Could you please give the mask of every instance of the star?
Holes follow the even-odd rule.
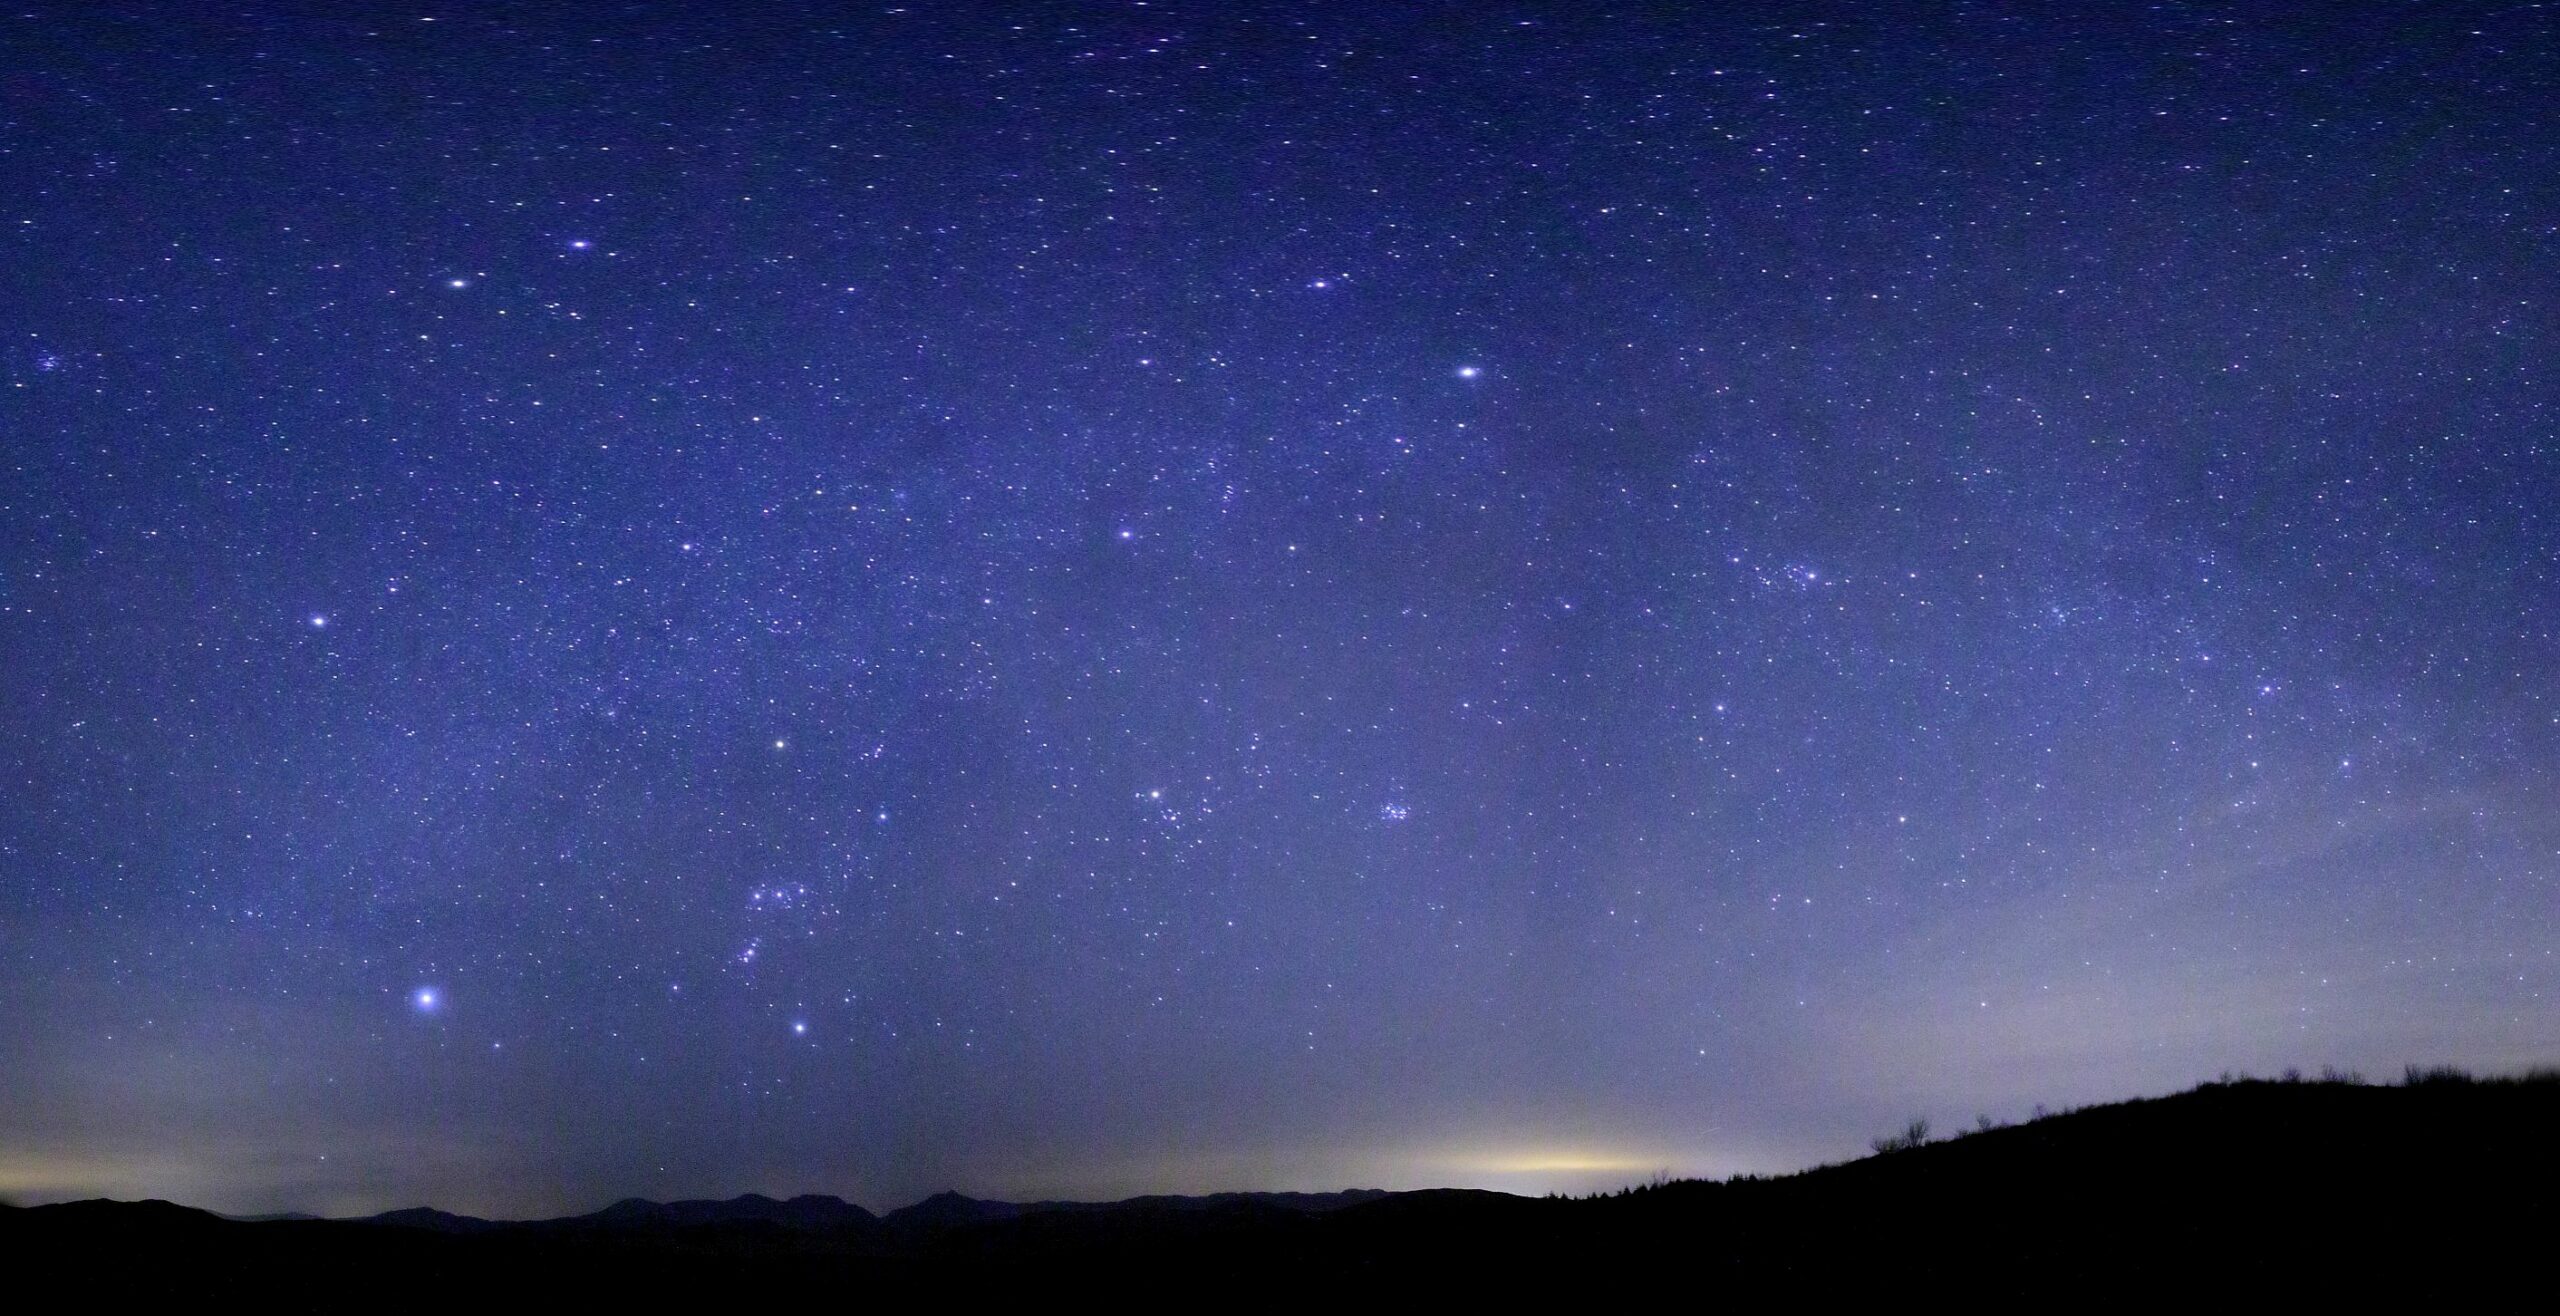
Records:
[[[64,5],[9,72],[114,102],[10,154],[20,280],[45,311],[1,338],[0,873],[64,916],[8,921],[0,1129],[75,1130],[84,1096],[126,1074],[75,1034],[149,1019],[308,1018],[306,1033],[203,1050],[209,1081],[339,1075],[339,1095],[277,1083],[272,1109],[195,1110],[178,1084],[129,1084],[134,1124],[206,1141],[9,1147],[54,1165],[215,1156],[255,1180],[326,1135],[440,1154],[378,1159],[380,1183],[223,1185],[224,1204],[461,1196],[609,1202],[664,1161],[688,1189],[727,1194],[856,1165],[883,1207],[956,1166],[1013,1181],[1092,1166],[1076,1189],[1228,1164],[1275,1118],[1316,1151],[1513,1127],[1598,1128],[1763,1170],[1906,1118],[1904,1061],[1953,1006],[2069,977],[1960,1076],[1984,1103],[2186,1081],[2185,1056],[2387,1057],[2393,1019],[2424,1017],[2449,1061],[2524,1054],[2551,994],[2560,904],[2522,898],[2559,868],[2531,807],[2560,776],[2560,711],[2529,675],[2560,614],[2537,493],[2552,482],[2543,283],[2518,176],[2550,138],[2505,90],[2548,70],[2550,44],[2380,14],[2301,83],[2256,56],[2201,59],[2174,18],[2018,22],[2052,72],[2026,88],[1959,15],[1830,34],[1660,4],[1639,24],[1450,33],[1409,6],[1345,6],[1285,38],[1239,6],[1096,6],[1069,30],[966,4],[915,16],[784,0],[753,25],[700,5],[633,21],[527,5],[500,27],[399,13],[360,42],[421,114],[385,114],[373,81],[317,78],[247,113],[240,76],[345,64],[354,28],[168,26],[161,59],[119,62],[116,24]],[[408,1087],[469,1082],[469,1063],[512,1073],[465,1165]],[[2304,963],[2388,958],[2433,969],[2342,978],[2315,1033],[2273,1021]],[[647,1109],[547,1157],[548,1119],[638,1074]],[[2168,123],[2129,135],[2107,69],[2177,67]],[[809,58],[838,43],[897,73],[894,97],[854,94]],[[1811,1061],[1826,1076],[1760,1127],[1704,1138]],[[1013,1128],[971,1119],[941,1062],[967,1054]],[[1144,1073],[1168,1101],[1091,1101],[1090,1078]],[[1284,1063],[1318,1010],[1343,1069]],[[2464,270],[2397,259],[2416,213]],[[1395,1020],[1434,1020],[1391,1065],[1359,1063]],[[2320,881],[2227,881],[2316,848]],[[1288,1175],[1418,1176],[1363,1152]],[[2245,195],[2263,190],[2322,217],[2314,243]],[[773,95],[667,97],[688,72]],[[786,1094],[741,1141],[733,1092]],[[2020,113],[1944,115],[1990,84]],[[2414,131],[2432,167],[2375,170]],[[1586,1064],[1547,1064],[1558,1018]]]

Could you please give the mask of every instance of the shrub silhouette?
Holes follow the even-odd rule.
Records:
[[[1883,1154],[1916,1148],[1929,1142],[1930,1122],[1924,1118],[1916,1118],[1909,1123],[1901,1133],[1876,1139],[1870,1144],[1876,1153]]]

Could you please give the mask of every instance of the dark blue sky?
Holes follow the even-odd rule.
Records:
[[[1537,1191],[1836,1159],[1917,1113],[1948,1122],[2175,1087],[2226,1069],[2551,1060],[2560,889],[2560,461],[2552,376],[2560,286],[2560,12],[2530,5],[36,5],[0,27],[0,1196],[161,1195],[231,1210],[577,1210],[619,1196],[831,1191],[883,1208],[949,1185],[996,1195],[1465,1183]]]

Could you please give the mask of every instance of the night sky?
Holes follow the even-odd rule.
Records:
[[[1445,1184],[1542,1191],[1837,1160],[1919,1114],[1947,1124],[2178,1088],[2227,1070],[2550,1061],[2560,1022],[2560,9],[2491,5],[575,4],[313,4],[19,5],[0,32],[0,1197],[163,1196],[224,1210],[584,1211],[617,1197],[832,1192],[884,1209],[944,1187],[1010,1197]]]

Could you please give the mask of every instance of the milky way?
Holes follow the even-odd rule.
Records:
[[[1010,1196],[1461,1183],[1529,1191],[1808,1165],[1903,1124],[2160,1091],[2230,1070],[2551,1060],[2560,861],[2560,410],[2560,13],[2543,7],[1090,4],[404,6],[36,4],[0,31],[0,1196],[165,1196],[229,1210],[582,1210],[617,1196],[832,1191],[883,1208],[946,1186]]]

